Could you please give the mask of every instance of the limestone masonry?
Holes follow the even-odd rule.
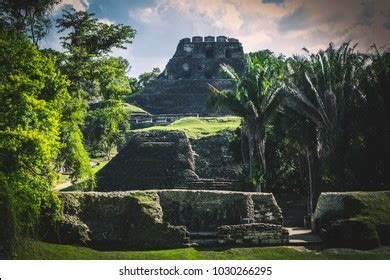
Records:
[[[100,193],[96,192],[69,192],[59,193],[59,197],[62,203],[62,219],[58,228],[52,236],[52,242],[58,242],[64,244],[84,244],[94,247],[111,249],[116,248],[164,248],[179,247],[191,242],[189,232],[200,231],[216,231],[219,226],[249,223],[265,223],[281,225],[282,219],[282,213],[272,194],[218,191],[170,190],[157,190],[155,191],[141,191]],[[279,236],[282,243],[286,236],[279,235],[282,231],[280,226],[264,226],[260,228],[266,228],[266,235],[261,236],[262,243],[266,243],[267,237],[272,244]],[[248,227],[250,236],[259,225]],[[240,233],[244,235],[245,227],[240,227]]]
[[[205,108],[206,101],[210,95],[209,88],[209,84],[213,85],[220,89],[234,89],[235,83],[220,74],[220,65],[223,63],[228,64],[234,68],[237,73],[243,73],[245,64],[243,48],[240,42],[236,39],[223,36],[214,37],[210,36],[204,37],[196,36],[191,39],[187,38],[180,40],[174,55],[169,61],[165,69],[159,77],[146,86],[143,92],[133,97],[131,101],[152,114],[198,114],[203,115],[213,113],[216,111],[210,111]],[[221,114],[227,113],[222,111]]]
[[[194,140],[188,138],[184,132],[176,131],[153,131],[135,132],[130,135],[129,140],[125,147],[105,166],[96,174],[97,183],[99,191],[118,191],[148,189],[170,189],[181,188],[190,189],[234,189],[238,186],[237,181],[242,171],[241,166],[234,162],[232,154],[228,146],[229,132]]]

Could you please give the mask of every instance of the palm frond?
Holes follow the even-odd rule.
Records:
[[[239,82],[240,78],[236,72],[233,67],[227,64],[221,64],[221,66],[220,66],[223,72],[224,73],[231,79],[237,82],[238,80]]]

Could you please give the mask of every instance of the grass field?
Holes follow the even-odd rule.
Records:
[[[223,131],[233,131],[237,129],[240,125],[241,118],[237,117],[229,116],[231,117],[189,117],[183,118],[170,124],[166,126],[157,126],[136,130],[134,131],[141,131],[160,130],[169,131],[176,130],[185,132],[189,138],[196,139],[213,135],[217,134]]]
[[[289,260],[294,259],[303,260],[332,259],[390,259],[390,247],[382,247],[374,250],[364,251],[345,249],[329,249],[321,251],[309,250],[302,247],[290,247],[286,246],[270,247],[230,248],[203,249],[187,248],[167,250],[147,251],[99,251],[83,247],[70,246],[44,243],[30,240],[23,245],[17,254],[16,259],[71,259],[114,259],[145,260],[161,259],[168,260],[253,260],[270,259]]]

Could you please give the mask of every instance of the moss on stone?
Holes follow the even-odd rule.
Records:
[[[356,248],[373,248],[379,244],[384,245],[390,243],[387,237],[390,233],[390,191],[379,191],[377,192],[357,192],[335,193],[322,193],[319,199],[316,210],[313,217],[313,229],[321,233],[326,241],[333,246],[335,245],[340,246]]]
[[[356,192],[352,193],[353,197],[354,197],[363,203],[365,209],[356,215],[354,219],[358,220],[367,221],[375,225],[380,224],[390,224],[390,191],[382,191],[380,192]]]
[[[63,219],[59,225],[58,236],[58,240],[47,240],[53,242],[59,242],[65,244],[87,244],[88,246],[102,248],[160,248],[179,247],[188,241],[188,233],[185,228],[172,226],[163,223],[163,213],[159,201],[159,197],[157,193],[153,192],[116,192],[114,193],[76,192],[59,193],[62,204],[62,215]]]

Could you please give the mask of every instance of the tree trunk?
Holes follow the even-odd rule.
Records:
[[[305,152],[307,163],[308,168],[309,186],[309,204],[308,211],[311,216],[313,212],[313,192],[312,175],[312,170],[311,166],[310,155],[309,150],[307,146],[305,146]]]
[[[253,170],[254,168],[254,145],[252,137],[249,136],[248,139],[249,157],[249,175],[251,179],[254,178]]]
[[[265,134],[265,130],[263,129],[264,125],[260,122],[258,122],[257,127],[257,129],[255,133],[255,137],[256,145],[259,161],[259,165],[261,172],[262,177],[260,182],[257,185],[257,191],[260,192],[265,191],[266,187],[266,174],[267,168],[266,168],[265,147],[266,138]]]
[[[247,168],[248,164],[248,160],[245,149],[246,151],[245,143],[246,139],[243,126],[241,128],[241,154],[243,163],[246,168]]]

